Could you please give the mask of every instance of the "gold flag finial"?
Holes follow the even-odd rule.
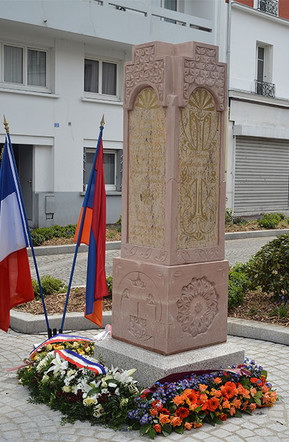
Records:
[[[100,126],[104,126],[105,122],[104,120],[104,116],[103,114],[100,124]]]
[[[4,116],[4,122],[3,122],[5,129],[7,135],[9,132],[9,125],[6,119],[5,114]]]
[[[4,116],[4,122],[3,122],[6,132],[6,134],[9,134],[9,124],[7,122],[5,115]]]

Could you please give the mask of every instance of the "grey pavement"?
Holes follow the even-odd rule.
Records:
[[[52,411],[44,405],[28,403],[28,391],[17,383],[16,371],[7,371],[8,368],[19,366],[35,344],[47,338],[45,334],[30,335],[17,333],[11,330],[6,334],[0,330],[0,383],[1,388],[0,401],[0,441],[78,441],[112,441],[116,442],[127,441],[144,441],[149,439],[139,436],[138,432],[115,431],[100,426],[92,427],[89,423],[83,422],[61,425],[61,413]],[[187,432],[183,435],[173,433],[165,439],[171,441],[181,440],[186,442],[203,440],[208,442],[227,441],[233,442],[244,441],[264,442],[289,441],[289,391],[288,387],[289,371],[289,355],[288,346],[244,337],[228,336],[228,342],[233,344],[238,349],[244,349],[246,356],[262,365],[268,370],[269,380],[277,390],[280,400],[271,409],[265,408],[259,409],[251,416],[246,415],[242,418],[230,418],[220,426],[214,427],[207,425],[200,429]],[[226,257],[232,265],[237,262],[244,262],[261,247],[274,237],[254,238],[226,241]],[[72,254],[62,254],[63,255],[41,256],[37,257],[41,275],[51,274],[62,279],[67,282],[72,261]],[[74,285],[85,285],[87,253],[79,253],[75,274]],[[119,256],[120,250],[107,251],[107,273],[111,275],[112,258]],[[93,337],[97,331],[87,330],[77,333],[84,336]]]
[[[13,442],[32,441],[72,441],[76,442],[105,441],[119,442],[124,441],[144,441],[149,439],[139,436],[138,432],[115,431],[99,426],[92,427],[88,422],[77,422],[73,424],[60,425],[61,413],[53,411],[43,404],[32,404],[27,401],[29,396],[27,390],[17,382],[16,372],[6,370],[20,365],[32,348],[33,344],[45,339],[46,335],[23,335],[10,330],[7,334],[0,330],[0,383],[1,387],[0,402],[0,440]],[[273,384],[280,396],[280,400],[271,408],[263,408],[258,410],[251,416],[245,415],[241,418],[231,418],[222,424],[215,427],[207,425],[200,429],[188,431],[183,435],[172,434],[165,439],[169,441],[206,441],[210,442],[225,441],[232,442],[245,441],[260,442],[289,441],[289,391],[288,387],[289,369],[288,346],[257,340],[229,336],[227,341],[233,344],[239,349],[245,349],[246,356],[262,365],[268,370],[269,376],[268,380]],[[96,331],[82,331],[81,335],[92,337]]]
[[[233,265],[237,262],[245,262],[265,244],[276,237],[273,236],[271,237],[263,237],[229,240],[225,242],[225,255],[231,265]],[[36,257],[39,268],[40,276],[51,275],[62,280],[66,283],[68,283],[73,257],[73,253],[67,253],[65,254],[45,255]],[[73,286],[85,285],[86,281],[87,252],[78,253],[73,282]],[[106,255],[106,271],[107,275],[111,275],[113,258],[120,256],[120,250],[107,250]],[[31,263],[32,277],[35,278],[35,274],[34,265],[31,258],[29,258]]]

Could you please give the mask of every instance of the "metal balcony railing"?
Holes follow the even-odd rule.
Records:
[[[272,84],[272,83],[257,81],[256,79],[256,93],[259,95],[267,96],[268,97],[275,98],[275,84]]]
[[[277,16],[278,14],[278,0],[258,0],[258,10]]]

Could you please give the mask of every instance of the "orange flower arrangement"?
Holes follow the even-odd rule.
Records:
[[[278,399],[277,394],[266,380],[266,373],[253,364],[239,366],[236,370],[221,371],[206,375],[200,376],[200,383],[197,376],[192,376],[192,381],[184,382],[184,386],[191,384],[193,388],[182,388],[182,380],[174,383],[156,383],[153,390],[150,394],[150,389],[145,390],[140,396],[141,406],[139,410],[141,434],[148,434],[152,439],[158,434],[168,435],[173,431],[181,434],[185,431],[202,427],[204,422],[213,423],[221,423],[231,416],[241,416],[241,411],[250,413],[259,407],[271,407]]]

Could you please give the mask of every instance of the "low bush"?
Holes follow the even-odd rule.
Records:
[[[259,286],[261,287],[262,291],[273,294],[276,301],[289,300],[289,234],[285,234],[279,236],[262,247],[247,264],[246,273],[250,280],[251,288]]]
[[[54,238],[70,238],[74,236],[76,228],[76,225],[71,225],[63,226],[56,225],[51,227],[45,228],[41,228],[33,229],[31,232],[31,238],[32,236],[34,246],[38,246],[42,244],[43,244],[44,241]]]
[[[229,275],[228,294],[228,309],[236,307],[242,303],[244,296],[250,285],[250,281],[248,277],[246,272],[247,266],[246,264],[239,264],[239,263],[230,269]]]
[[[109,298],[113,297],[112,296],[112,285],[113,279],[112,281],[112,276],[108,276],[106,279],[107,285],[108,286]]]
[[[225,224],[230,225],[234,224],[233,223],[233,214],[231,209],[226,208],[225,215]]]
[[[53,277],[49,275],[46,275],[40,278],[40,279],[43,292],[43,296],[61,293],[65,293],[67,289],[67,286],[59,279]],[[32,281],[34,292],[35,298],[38,299],[40,298],[40,291],[39,286],[37,281],[33,279]]]
[[[282,219],[280,215],[281,214],[275,213],[266,213],[268,214],[264,214],[261,218],[257,220],[259,226],[268,229],[275,229],[281,220]]]

